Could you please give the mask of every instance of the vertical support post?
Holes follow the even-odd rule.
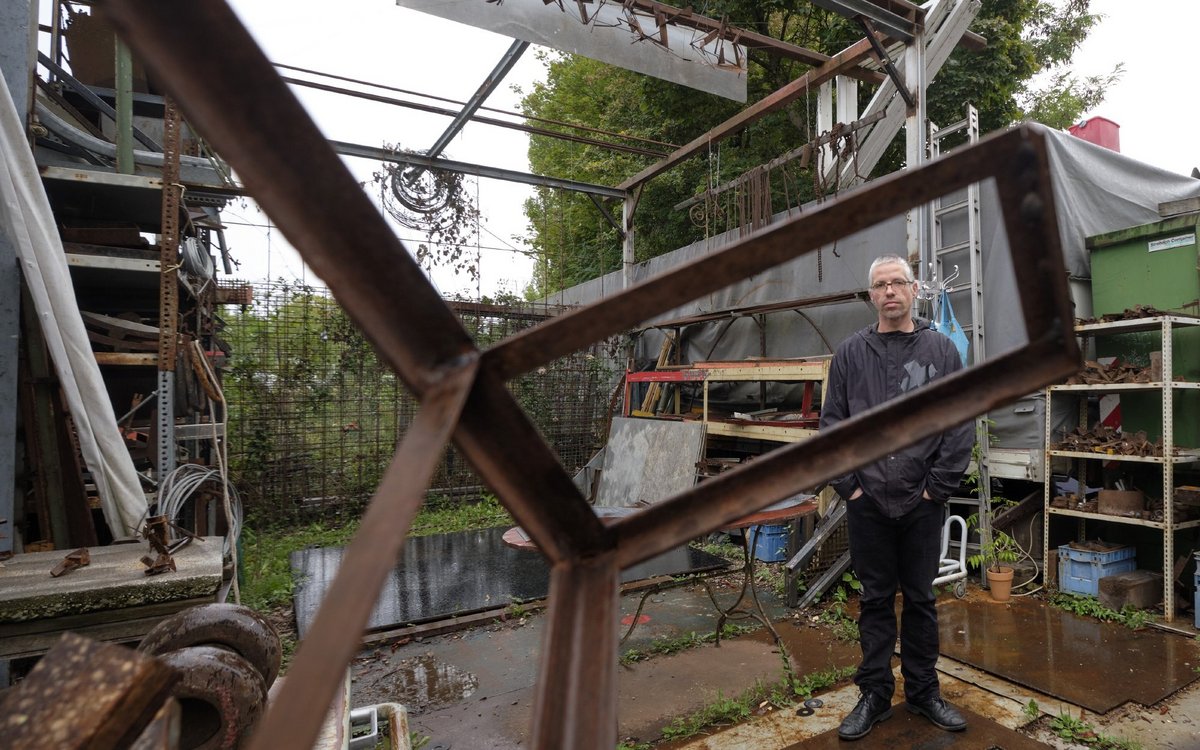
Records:
[[[117,164],[117,172],[131,175],[134,171],[133,148],[132,91],[132,56],[129,48],[118,36],[114,35],[115,53],[115,91]]]
[[[1175,467],[1173,460],[1175,442],[1174,438],[1173,341],[1172,319],[1164,315],[1161,325],[1160,338],[1162,394],[1161,400],[1162,416],[1162,444],[1163,462],[1161,466],[1163,478],[1163,594],[1164,617],[1169,623],[1175,619],[1175,596],[1172,573],[1174,566],[1174,477]]]
[[[179,219],[180,203],[179,168],[181,117],[172,97],[164,97],[163,159],[162,176],[163,187],[161,223],[159,239],[160,249],[160,285],[157,429],[158,466],[160,480],[174,470],[176,450],[174,432],[174,389],[178,326],[178,299],[177,262],[180,237]]]
[[[835,79],[836,101],[836,121],[845,124],[852,123],[858,119],[858,81],[852,77],[838,75]]]
[[[833,124],[833,86],[832,81],[826,81],[820,85],[818,89],[816,118],[817,128],[817,137],[831,131]],[[821,146],[820,159],[820,164],[823,169],[832,162],[833,150],[831,144],[826,143]]]
[[[926,161],[925,125],[926,117],[926,76],[924,30],[918,29],[909,45],[905,48],[904,65],[905,84],[917,105],[907,111],[905,123],[906,143],[906,169],[916,169]],[[927,280],[931,255],[928,239],[927,224],[927,204],[911,209],[907,214],[907,246],[908,258],[919,258],[918,280]]]
[[[622,248],[622,289],[628,289],[633,285],[632,274],[632,269],[635,263],[634,230],[634,216],[641,189],[641,186],[627,192],[622,204],[622,225],[624,234]]]
[[[546,617],[548,625],[543,637],[533,721],[533,748],[611,748],[617,743],[616,669],[617,663],[617,630],[613,625],[619,616],[619,572],[613,552],[586,559],[557,564],[551,569],[550,603]]]

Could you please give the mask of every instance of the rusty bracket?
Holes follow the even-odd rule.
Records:
[[[167,553],[160,553],[156,557],[144,556],[140,560],[146,567],[144,574],[148,576],[157,575],[168,572],[172,572],[176,571],[176,564],[173,557]]]
[[[90,564],[90,554],[88,548],[80,548],[65,556],[50,572],[51,577],[59,577],[75,569],[86,566]]]

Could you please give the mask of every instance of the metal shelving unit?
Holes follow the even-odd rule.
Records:
[[[1200,527],[1200,519],[1177,523],[1173,517],[1174,475],[1177,466],[1200,462],[1200,449],[1193,447],[1176,449],[1174,432],[1174,405],[1176,392],[1200,389],[1200,382],[1173,381],[1172,332],[1177,328],[1200,325],[1200,318],[1166,315],[1104,323],[1076,325],[1075,330],[1080,338],[1139,332],[1158,332],[1160,337],[1162,381],[1131,384],[1113,384],[1051,385],[1046,390],[1043,539],[1043,561],[1049,561],[1050,520],[1053,515],[1075,518],[1078,524],[1078,538],[1084,539],[1087,521],[1146,527],[1162,531],[1163,546],[1163,606],[1165,620],[1174,620],[1175,600],[1173,581],[1174,535],[1178,530]],[[1161,402],[1162,456],[1131,456],[1049,449],[1054,442],[1051,405],[1054,394],[1069,393],[1085,396],[1090,393],[1135,392],[1160,392]],[[1157,464],[1162,468],[1163,521],[1157,521],[1051,507],[1054,491],[1051,463],[1054,457],[1111,462]],[[1081,407],[1081,424],[1086,424],[1086,402]]]

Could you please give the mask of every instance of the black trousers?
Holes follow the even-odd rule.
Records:
[[[944,509],[941,504],[924,500],[912,511],[897,519],[887,518],[870,498],[861,496],[847,504],[850,548],[854,571],[861,584],[859,625],[862,660],[854,679],[861,691],[879,694],[890,701],[896,687],[891,665],[897,636],[895,596],[898,589],[903,593],[903,607],[900,622],[901,668],[907,701],[924,702],[940,696],[935,666],[939,651],[939,639],[933,580],[937,574]]]

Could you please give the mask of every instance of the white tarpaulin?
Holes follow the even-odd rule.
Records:
[[[114,537],[134,536],[148,506],[128,450],[117,428],[116,417],[86,333],[55,222],[39,173],[6,83],[0,77],[0,222],[12,241],[78,435],[83,460],[93,476],[105,518]]]

